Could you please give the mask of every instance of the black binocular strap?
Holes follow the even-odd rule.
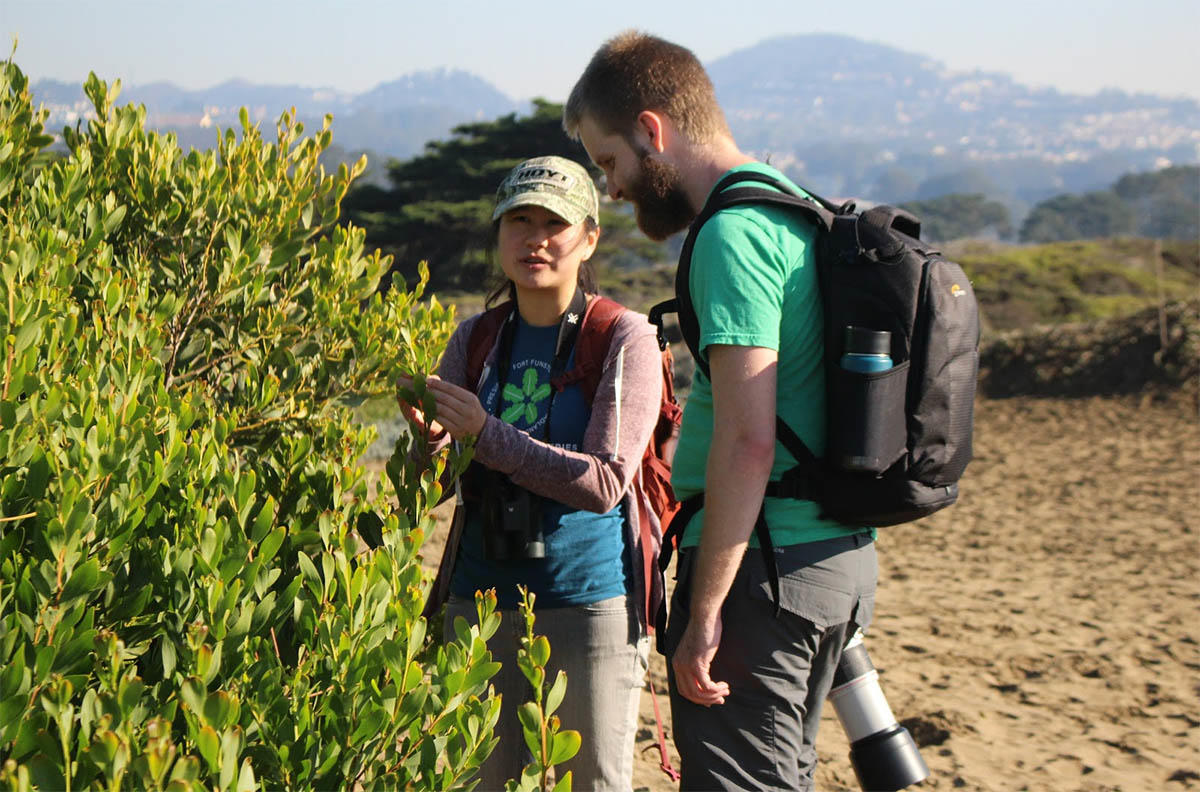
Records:
[[[578,286],[567,308],[560,320],[554,358],[551,365],[550,381],[553,382],[563,375],[581,329],[587,306],[587,296]],[[513,311],[505,321],[499,336],[497,366],[497,396],[494,407],[494,414],[499,418],[502,412],[503,392],[511,366],[512,347],[519,308],[514,298]],[[549,442],[550,420],[557,389],[552,387],[543,428],[543,440]]]

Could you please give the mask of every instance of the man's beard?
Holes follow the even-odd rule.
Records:
[[[639,177],[628,192],[627,198],[635,205],[637,225],[651,240],[661,241],[687,227],[696,215],[684,190],[682,173],[675,166],[652,158],[647,150],[641,153]]]

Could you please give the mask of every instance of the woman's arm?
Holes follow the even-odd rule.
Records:
[[[539,440],[485,412],[475,419],[481,421],[474,460],[509,476],[514,483],[540,495],[555,499],[571,507],[602,513],[611,510],[621,500],[637,470],[659,415],[662,389],[662,359],[653,328],[642,316],[626,311],[617,322],[592,405],[591,414],[580,451],[568,451]],[[443,393],[439,393],[439,411],[443,402]]]

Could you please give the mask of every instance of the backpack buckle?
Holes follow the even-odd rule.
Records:
[[[765,497],[786,498],[799,500],[814,501],[819,500],[819,490],[812,480],[804,475],[797,467],[785,472],[779,481],[768,482],[765,493]]]

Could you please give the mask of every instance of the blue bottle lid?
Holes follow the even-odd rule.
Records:
[[[874,330],[853,326],[846,326],[844,330],[844,354],[891,355],[891,333],[887,331]]]

